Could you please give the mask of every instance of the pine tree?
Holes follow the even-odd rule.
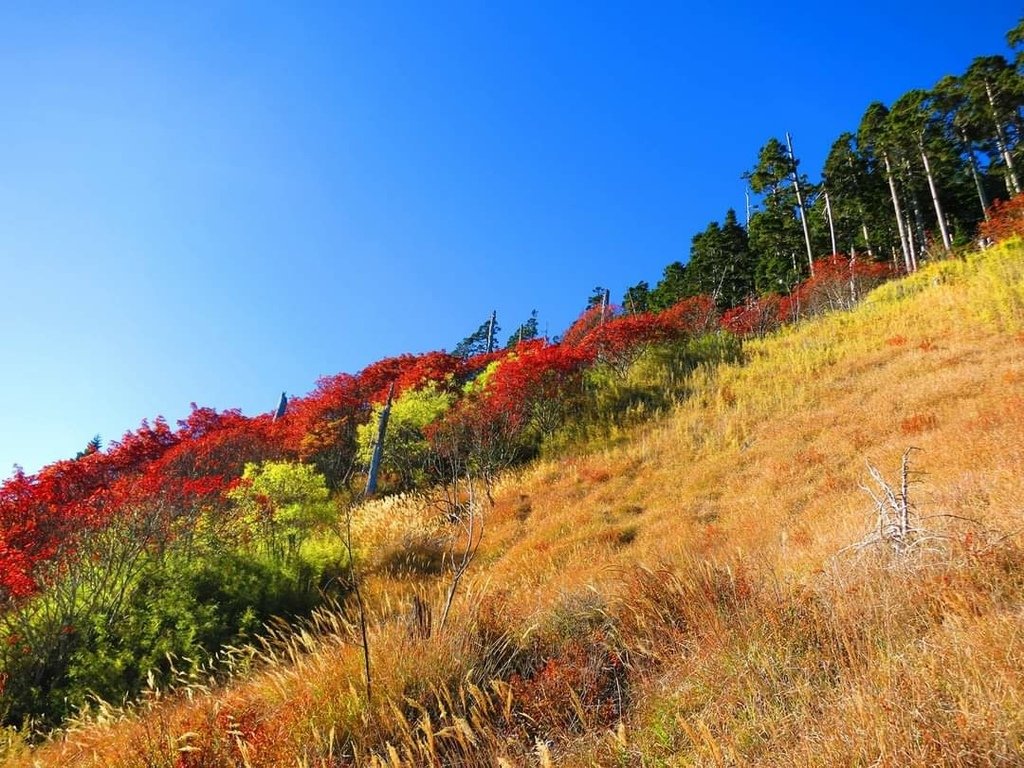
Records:
[[[634,314],[638,314],[648,311],[650,307],[650,291],[649,284],[645,281],[640,281],[635,285],[628,288],[623,298],[623,305],[627,312]]]
[[[505,346],[506,349],[512,349],[519,343],[533,339],[537,337],[539,330],[537,309],[531,311],[530,317],[515,330],[509,337]]]
[[[761,208],[752,215],[748,232],[749,244],[757,256],[755,281],[759,293],[788,292],[796,282],[807,274],[806,246],[801,226],[796,216],[798,201],[792,182],[796,161],[790,157],[786,148],[778,139],[772,138],[760,149],[757,166],[743,175],[754,193],[761,196]],[[810,190],[811,186],[806,177],[800,177],[802,188]]]
[[[649,301],[649,309],[659,311],[669,308],[688,295],[688,286],[685,266],[677,260],[665,267],[662,278],[650,294]]]
[[[685,272],[686,296],[702,295],[712,296],[719,308],[727,308],[741,303],[754,292],[756,264],[750,249],[746,230],[738,223],[735,211],[731,208],[726,214],[724,223],[713,222],[702,232],[694,236],[691,247],[691,255]]]
[[[493,351],[500,328],[496,318],[496,313],[492,313],[491,317],[482,323],[478,329],[458,343],[452,352],[456,357],[468,358]]]

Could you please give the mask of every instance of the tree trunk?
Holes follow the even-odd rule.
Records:
[[[801,189],[799,184],[797,168],[790,135],[787,131],[786,135],[787,143],[792,169],[792,176],[793,186],[796,193],[801,222],[806,245],[810,276],[814,277],[813,257],[813,253],[810,239],[806,213],[802,197]]]
[[[917,272],[918,256],[919,252],[917,243],[915,239],[914,230],[911,214],[907,211],[904,225],[907,232],[908,243],[910,258],[910,262],[908,266],[908,271],[913,272]]]
[[[905,175],[903,185],[910,202],[910,214],[908,218],[913,224],[916,239],[912,241],[911,250],[915,272],[921,257],[927,253],[927,241],[923,215],[919,200],[913,185],[913,176],[909,160],[904,157],[902,161]]]
[[[386,404],[379,417],[377,437],[372,456],[365,491],[367,497],[377,492],[377,480],[383,453],[384,442],[394,394],[394,381],[390,386]]]
[[[868,228],[866,223],[862,218],[861,226],[867,252],[872,259],[874,258],[874,253],[871,244]]]
[[[831,243],[831,250],[832,254],[837,254],[837,249],[835,229],[828,191],[824,190],[825,208],[829,227]]]
[[[906,231],[904,226],[902,209],[899,200],[895,179],[892,171],[891,164],[888,153],[882,153],[886,171],[886,176],[890,189],[893,206],[898,228],[903,256],[906,268],[908,272],[913,271],[911,264],[911,256]]]
[[[978,168],[977,160],[975,156],[973,148],[967,138],[966,134],[961,130],[959,133],[962,144],[968,157],[970,170],[974,181],[985,221],[989,221],[989,214],[988,212],[989,204]]]
[[[287,409],[288,401],[286,393],[282,392],[277,409],[276,410],[273,419],[275,422],[285,416]]]
[[[487,341],[487,349],[486,347],[487,354],[492,354],[494,347],[494,330],[496,322],[496,310],[493,311],[488,324]]]
[[[951,242],[943,211],[933,176],[931,172],[930,163],[924,148],[923,144],[919,142],[920,153],[926,176],[929,186],[935,211],[941,234],[944,248],[947,253],[951,250]]]
[[[995,102],[990,83],[986,80],[985,85],[996,133],[997,147],[1006,165],[1008,184],[1011,194],[1019,194],[1021,190],[1019,181],[1015,171],[1011,154],[1006,139],[1005,133],[997,112]]]

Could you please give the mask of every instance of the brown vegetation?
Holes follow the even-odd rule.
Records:
[[[355,513],[352,536],[363,553],[375,691],[372,703],[364,696],[360,645],[351,609],[322,610],[304,629],[278,635],[240,665],[236,682],[215,689],[196,678],[127,712],[106,708],[39,749],[10,746],[10,765],[121,766],[805,765],[1010,765],[1024,763],[1024,552],[1019,534],[1024,512],[1024,314],[1024,250],[1016,247],[933,267],[877,290],[854,312],[828,315],[745,345],[746,363],[693,372],[692,397],[662,422],[641,429],[624,445],[570,459],[545,461],[497,482],[494,507],[485,507],[486,533],[444,628],[422,621],[426,605],[439,616],[450,584],[450,567],[437,560],[446,525],[413,498],[375,501]],[[885,481],[897,482],[901,457],[912,444],[914,512],[934,536],[933,545],[902,554],[883,547],[856,547],[875,527],[869,463]]]

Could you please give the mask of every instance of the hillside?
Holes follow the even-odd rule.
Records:
[[[356,509],[351,532],[361,557],[371,659],[372,699],[368,707],[354,604],[339,614],[323,608],[302,632],[279,634],[254,656],[238,655],[235,681],[211,688],[202,676],[181,681],[177,694],[151,695],[144,707],[123,711],[105,707],[37,750],[10,746],[9,765],[183,766],[384,765],[836,765],[1010,765],[1024,761],[1024,552],[1020,548],[1024,487],[1024,245],[1013,242],[962,261],[946,261],[876,289],[853,311],[822,316],[745,343],[742,362],[700,367],[685,382],[690,396],[669,414],[581,456],[541,460],[497,480],[493,507],[477,497],[484,524],[481,544],[457,590],[448,624],[440,621],[451,578],[445,552],[459,556],[458,532],[417,496],[387,498]],[[899,492],[900,459],[910,448],[908,497],[923,534],[908,554],[896,555],[889,543],[858,549],[875,527],[870,464]]]
[[[197,679],[128,713],[107,709],[36,751],[11,751],[10,765],[343,765],[349,762],[412,765],[518,764],[535,761],[560,765],[808,764],[990,765],[1019,763],[1024,726],[1022,693],[1024,553],[1019,550],[1024,494],[1024,248],[1015,243],[962,261],[942,262],[876,290],[852,312],[825,315],[744,346],[743,363],[697,370],[688,383],[692,394],[670,417],[639,429],[619,445],[577,458],[539,462],[498,482],[480,547],[458,592],[449,625],[437,628],[449,576],[439,557],[453,531],[414,498],[373,502],[355,512],[352,535],[366,556],[374,703],[366,708],[357,636],[346,619],[324,610],[307,630],[263,648],[251,673],[212,691]],[[900,558],[884,547],[854,550],[873,528],[868,463],[895,484],[901,456],[911,447],[909,500],[934,539]],[[414,594],[433,611],[432,627],[410,612]]]

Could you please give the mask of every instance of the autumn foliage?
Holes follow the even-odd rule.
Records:
[[[741,337],[762,336],[782,324],[828,310],[850,307],[871,287],[890,276],[888,266],[837,255],[815,263],[815,274],[787,296],[753,297],[721,314],[710,296],[689,297],[660,312],[630,313],[613,306],[587,309],[558,342],[533,338],[508,349],[466,358],[440,351],[383,358],[355,374],[342,373],[320,379],[311,393],[291,399],[282,418],[192,406],[191,414],[173,427],[161,418],[143,424],[103,450],[94,445],[74,459],[55,462],[31,476],[19,470],[0,486],[0,610],[29,622],[34,603],[86,576],[95,579],[111,549],[96,536],[112,528],[133,539],[137,547],[111,561],[112,575],[98,582],[103,589],[128,590],[143,571],[204,540],[209,552],[225,554],[248,545],[253,553],[295,552],[287,541],[254,546],[256,531],[244,532],[256,509],[263,530],[286,530],[275,522],[273,504],[251,499],[247,488],[258,467],[303,464],[333,494],[359,489],[367,454],[367,430],[392,389],[396,400],[432,397],[438,406],[429,423],[409,422],[394,446],[406,453],[385,455],[384,489],[401,490],[472,471],[489,482],[499,471],[533,457],[562,430],[564,447],[566,429],[617,418],[616,412],[652,406],[650,384],[632,391],[628,376],[654,350],[685,350],[687,342],[722,331]],[[553,661],[533,681],[540,713],[548,680],[554,691],[568,679]],[[53,632],[66,632],[80,644],[91,640],[67,621],[54,623]],[[66,641],[51,638],[51,653],[72,653]],[[671,395],[653,404],[656,409],[673,402]],[[242,568],[252,579],[256,564]],[[124,586],[110,586],[109,579],[122,579]],[[296,530],[293,543],[307,538]]]
[[[90,450],[77,459],[56,462],[32,476],[19,471],[0,487],[0,598],[10,603],[42,589],[53,564],[73,560],[77,538],[131,509],[160,510],[164,536],[171,538],[187,530],[206,511],[229,508],[224,495],[236,485],[247,464],[288,459],[313,464],[334,490],[349,480],[357,469],[357,431],[394,384],[396,396],[429,386],[451,393],[457,401],[426,434],[436,446],[461,434],[458,445],[494,448],[547,434],[585,402],[583,372],[599,364],[622,374],[650,347],[722,329],[743,337],[761,336],[783,323],[828,309],[847,307],[868,289],[890,275],[886,265],[836,255],[815,263],[815,276],[797,286],[791,295],[754,298],[720,315],[709,296],[690,297],[661,312],[626,313],[615,307],[592,307],[581,315],[557,344],[536,338],[509,349],[466,359],[442,351],[385,358],[354,375],[342,373],[320,379],[311,394],[291,399],[285,417],[275,422],[268,414],[248,418],[239,412],[197,407],[173,429],[161,418],[143,424],[104,450]],[[1011,220],[1022,203],[1012,201],[997,208],[999,222]],[[516,450],[507,455],[527,456],[530,450]]]
[[[727,310],[722,317],[722,327],[740,337],[762,337],[784,324],[824,312],[851,308],[871,289],[895,275],[890,264],[835,254],[814,262],[814,275],[796,286],[789,295],[770,294],[760,297],[751,297],[742,304]]]
[[[981,223],[978,230],[981,237],[997,242],[1016,236],[1024,236],[1024,194],[1019,194],[1006,201],[998,201],[991,206],[987,213],[988,219]]]

